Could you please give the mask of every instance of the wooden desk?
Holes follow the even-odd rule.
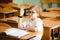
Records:
[[[49,0],[42,0],[41,1],[43,4],[47,3],[51,3],[51,0],[47,1]]]
[[[26,35],[21,37],[20,39],[25,40],[27,40],[34,37],[38,34],[40,33],[38,32],[28,32],[30,33]]]
[[[48,8],[45,10],[55,11],[53,10],[57,11],[60,11],[60,8]]]
[[[53,0],[52,3],[60,3],[60,0]]]
[[[60,20],[58,20],[54,18],[45,18],[44,20],[43,18],[44,26],[49,28],[49,32],[50,32],[48,36],[52,35],[51,34],[51,29],[53,32],[54,34],[54,32],[53,28],[54,29],[59,27],[56,25],[60,25]],[[52,36],[52,40],[54,40],[54,35]],[[56,28],[56,26],[57,26],[57,27]],[[47,31],[47,30],[46,29],[46,31]],[[60,31],[60,30],[59,29],[59,31]],[[60,34],[59,33],[59,35],[60,35]]]
[[[10,25],[12,27],[16,27],[17,29],[18,23],[18,17],[17,16],[15,17],[11,17],[3,19],[0,19],[0,22],[6,23]]]
[[[34,37],[38,34],[40,33],[38,32],[28,32],[30,33],[26,35],[21,37],[21,38],[18,39],[22,40],[27,40]],[[0,32],[5,29],[8,29],[4,27],[2,27],[2,30],[1,28]],[[4,21],[9,22],[7,20]],[[10,17],[13,18],[15,17]],[[16,16],[15,18],[17,18]],[[8,19],[8,18],[7,17],[7,19]],[[3,20],[2,19],[2,21],[3,21]],[[11,22],[11,21],[10,20],[10,22]],[[17,22],[16,21],[16,23],[17,23]],[[12,23],[12,25],[13,25],[13,24]]]
[[[43,17],[55,17],[59,16],[60,18],[60,12],[54,11],[50,11],[52,12],[42,12],[39,14]]]
[[[7,18],[3,19],[0,19],[0,21],[11,21],[17,23],[18,23],[18,17],[16,16]],[[29,19],[28,15],[27,17],[23,17],[22,21],[23,19],[23,22]]]
[[[30,33],[26,35],[21,37],[22,38],[19,38],[11,36],[0,36],[0,40],[29,40],[29,39],[34,37],[38,34],[40,33],[37,32],[28,32]]]
[[[18,11],[11,8],[0,8],[0,15],[5,17],[2,18],[6,18],[6,15],[9,14],[17,12]]]
[[[60,25],[60,20],[59,20],[55,18],[45,18],[44,20],[43,18],[44,26],[47,26],[51,28],[57,25]]]
[[[10,7],[10,8],[14,6],[18,6],[18,4],[12,3],[0,3],[1,6],[4,7]]]
[[[17,27],[18,25],[18,17],[16,16],[7,18],[3,19],[0,19],[0,23],[1,22],[7,23],[13,27]],[[29,19],[28,15],[27,17],[23,17],[23,22]]]

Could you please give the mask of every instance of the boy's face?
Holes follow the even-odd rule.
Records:
[[[32,19],[37,18],[37,12],[34,10],[30,10],[29,17]]]

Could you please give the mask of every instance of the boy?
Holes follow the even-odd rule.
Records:
[[[33,31],[33,32],[37,31],[41,33],[39,34],[35,37],[30,39],[31,40],[41,40],[43,33],[43,23],[41,19],[39,17],[38,19],[39,13],[39,8],[37,6],[33,6],[30,8],[29,17],[30,19],[22,23],[22,19],[24,14],[24,9],[25,8],[21,7],[20,14],[18,17],[19,17],[18,24],[18,28],[21,29],[29,31]]]

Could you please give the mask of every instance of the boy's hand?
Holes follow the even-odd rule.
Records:
[[[22,6],[20,9],[20,16],[23,16],[24,14],[24,8]]]

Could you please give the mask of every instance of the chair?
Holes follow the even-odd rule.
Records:
[[[50,28],[45,26],[44,25],[44,30],[42,40],[50,40]]]
[[[42,6],[42,9],[44,4],[48,4],[48,8],[52,7],[51,6],[51,2],[52,0],[47,1],[49,0],[41,0],[41,8]]]
[[[55,17],[59,20],[60,20],[60,16]]]
[[[51,34],[52,38],[52,40],[54,40],[54,38],[57,38],[59,40],[60,38],[60,25],[56,25],[58,26],[53,27]]]

